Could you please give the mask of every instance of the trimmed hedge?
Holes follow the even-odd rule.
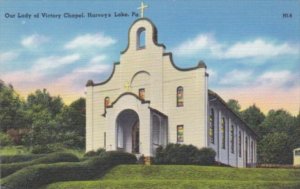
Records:
[[[157,164],[168,164],[189,165],[211,165],[215,164],[215,158],[216,154],[214,150],[210,148],[205,148],[199,149],[196,147],[192,145],[173,144],[169,144],[165,147],[167,148],[158,147],[156,151],[156,156],[154,159],[154,163]]]
[[[0,132],[0,147],[9,146],[9,145],[13,145],[13,140],[8,136],[9,135],[3,132]]]
[[[69,153],[65,153],[61,152],[62,153],[53,153],[48,155],[44,157],[39,158],[28,162],[23,162],[7,164],[1,164],[1,178],[5,177],[25,167],[26,167],[38,164],[48,163],[67,162],[77,162],[80,160],[73,154]]]
[[[96,178],[104,175],[106,171],[116,165],[123,164],[133,164],[137,162],[136,157],[132,154],[121,152],[105,152],[102,157],[93,157],[86,161],[82,162],[76,162],[48,164],[36,165],[25,168],[1,180],[1,187],[8,189],[17,189],[21,188],[26,189],[34,189],[50,183],[62,181],[83,180],[87,180]]]
[[[24,162],[33,160],[45,156],[44,154],[38,154],[40,155],[34,154],[29,154],[27,155],[7,155],[1,156],[1,163],[6,164],[11,163]]]
[[[100,148],[96,151],[89,151],[84,154],[84,157],[90,157],[101,156],[102,153],[105,153],[105,149],[101,148]]]
[[[31,153],[36,154],[46,154],[62,151],[64,150],[64,146],[60,143],[54,143],[54,144],[38,145],[33,146],[32,151],[31,149]]]

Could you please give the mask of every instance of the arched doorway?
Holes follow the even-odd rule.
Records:
[[[132,153],[139,153],[140,149],[139,148],[140,141],[139,132],[139,119],[138,115],[135,111],[130,109],[126,109],[121,112],[117,117],[116,121],[116,125],[117,133],[116,131],[117,146],[117,150]]]

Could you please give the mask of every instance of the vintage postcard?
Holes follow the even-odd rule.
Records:
[[[182,0],[151,1],[125,0],[108,1],[50,0],[36,1],[0,0],[0,124],[1,186],[8,189],[17,188],[178,188],[300,188],[300,0],[257,1],[245,0],[212,1]]]

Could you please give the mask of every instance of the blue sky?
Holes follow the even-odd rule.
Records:
[[[300,1],[278,1],[274,0],[256,1],[221,1],[171,0],[161,1],[144,1],[149,7],[145,12],[145,17],[150,18],[158,28],[158,41],[166,45],[166,52],[173,52],[175,63],[180,67],[188,67],[196,65],[199,60],[203,60],[208,66],[209,80],[209,88],[217,92],[226,100],[233,98],[239,100],[243,109],[255,103],[265,112],[271,109],[285,108],[294,114],[299,113],[300,94]],[[63,1],[30,1],[0,0],[0,79],[12,84],[24,98],[29,93],[39,88],[47,88],[52,94],[62,96],[67,103],[79,97],[84,95],[86,80],[91,79],[97,82],[104,80],[110,74],[113,62],[119,61],[120,53],[127,45],[128,30],[132,22],[139,17],[131,16],[131,12],[137,12],[141,1],[90,1],[67,0]],[[57,14],[84,14],[86,18],[42,18],[42,13]],[[89,12],[93,13],[112,14],[110,18],[87,18]],[[114,12],[129,13],[130,17],[114,17]],[[18,18],[18,14],[32,14],[30,18]],[[39,18],[32,17],[39,12]],[[282,16],[287,13],[287,17]]]

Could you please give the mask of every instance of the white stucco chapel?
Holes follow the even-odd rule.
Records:
[[[191,144],[199,148],[210,147],[216,151],[216,161],[236,167],[243,167],[255,165],[256,161],[256,134],[232,111],[228,107],[222,98],[214,92],[208,89],[208,82],[207,65],[201,60],[196,67],[180,69],[173,60],[171,52],[166,52],[165,46],[158,42],[158,30],[152,21],[147,18],[139,18],[129,27],[127,48],[120,54],[120,61],[114,64],[113,71],[108,79],[99,83],[94,83],[91,79],[86,83],[86,151],[96,150],[102,147],[108,151],[118,150],[154,158],[156,147],[165,146],[169,143]]]

